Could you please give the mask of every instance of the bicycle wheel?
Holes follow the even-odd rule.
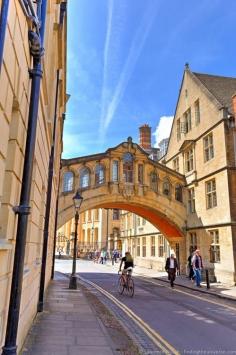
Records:
[[[124,280],[122,276],[120,276],[118,280],[118,290],[119,294],[123,294],[124,290]]]
[[[127,292],[130,297],[133,297],[134,293],[134,282],[132,278],[129,278],[127,284],[128,282],[127,288]]]

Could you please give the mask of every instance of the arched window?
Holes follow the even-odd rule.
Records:
[[[112,181],[114,182],[118,182],[119,176],[119,164],[118,160],[113,160],[112,167]]]
[[[74,175],[73,172],[66,172],[65,174],[64,172],[63,181],[63,192],[69,192],[73,190]]]
[[[85,167],[85,168],[82,169],[80,173],[80,186],[81,188],[85,188],[89,187],[90,181],[90,173],[89,169]]]
[[[171,186],[169,180],[165,179],[163,183],[163,194],[169,197],[170,197],[171,193]]]
[[[151,172],[150,177],[150,186],[153,191],[157,192],[158,190],[158,181],[157,174],[155,172]]]
[[[180,202],[183,202],[183,190],[182,185],[178,184],[175,186],[175,199]]]
[[[133,181],[133,155],[130,153],[128,152],[123,155],[123,178],[125,182],[132,183]]]
[[[104,183],[105,181],[105,171],[104,167],[100,164],[98,164],[97,166],[96,164],[95,171],[95,185],[99,185]]]

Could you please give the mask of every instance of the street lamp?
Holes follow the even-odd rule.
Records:
[[[72,273],[70,277],[69,288],[70,289],[77,289],[77,285],[76,268],[77,247],[77,233],[79,217],[79,210],[83,200],[83,197],[79,194],[78,190],[73,198],[73,199],[75,210],[75,226],[74,245],[73,258]]]

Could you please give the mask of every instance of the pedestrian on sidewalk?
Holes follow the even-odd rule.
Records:
[[[166,262],[165,269],[168,274],[168,279],[170,282],[171,287],[174,288],[174,283],[176,275],[176,273],[178,269],[178,263],[174,253],[173,253],[167,258]]]
[[[187,262],[188,260],[189,275],[189,279],[193,281],[195,277],[192,263],[192,260],[194,253],[191,253],[189,256]]]
[[[201,272],[203,268],[202,258],[200,254],[200,250],[198,248],[194,253],[194,255],[192,259],[192,263],[193,269],[195,275],[196,285],[197,287],[201,287],[200,282],[201,284]]]

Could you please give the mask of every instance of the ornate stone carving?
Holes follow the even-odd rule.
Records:
[[[122,194],[125,199],[131,199],[135,194],[134,185],[129,183],[124,183],[123,186],[122,190]]]

